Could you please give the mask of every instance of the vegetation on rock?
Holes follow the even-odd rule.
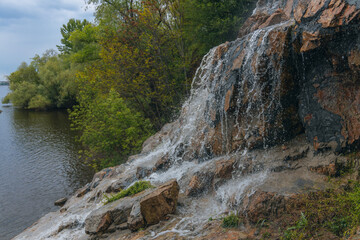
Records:
[[[131,196],[141,192],[145,190],[153,187],[149,181],[140,181],[136,182],[131,186],[126,189],[123,190],[116,194],[109,197],[105,195],[105,200],[106,198],[105,204],[107,204],[128,196]]]
[[[236,214],[232,213],[231,214],[223,218],[222,223],[222,225],[220,225],[224,228],[233,228],[238,227],[239,223],[240,223],[240,219],[239,218]]]

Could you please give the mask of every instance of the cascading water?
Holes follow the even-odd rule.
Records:
[[[288,22],[258,30],[243,38],[213,49],[205,56],[193,82],[191,97],[184,105],[179,121],[181,126],[171,140],[165,140],[165,144],[158,147],[163,153],[170,154],[173,164],[171,168],[163,172],[155,172],[146,179],[155,182],[163,182],[175,177],[181,184],[182,179],[200,172],[218,158],[214,157],[211,147],[212,136],[211,131],[216,125],[220,126],[221,144],[222,149],[220,154],[222,158],[237,155],[247,157],[246,151],[254,145],[254,138],[259,138],[263,148],[267,147],[267,138],[270,134],[266,132],[269,123],[280,126],[272,137],[277,138],[276,134],[282,133],[281,118],[277,115],[282,111],[280,92],[281,88],[280,71],[273,66],[267,53],[270,33],[288,26]],[[185,210],[184,215],[197,212],[196,216],[184,218],[170,231],[187,235],[198,235],[199,233],[194,230],[199,224],[206,223],[209,217],[215,217],[233,206],[237,206],[246,194],[252,194],[251,189],[262,183],[266,180],[268,173],[267,169],[262,169],[258,172],[244,177],[238,170],[242,168],[242,160],[232,173],[234,178],[218,188],[213,199],[199,203],[195,202],[190,209]],[[236,101],[231,111],[225,111],[224,106],[228,100],[225,93],[235,85],[238,91],[234,97]],[[238,58],[241,53],[241,62],[235,63],[242,66],[232,75],[228,73],[234,68],[234,58]],[[235,149],[231,149],[230,142],[235,139],[241,139],[243,143]],[[226,53],[219,57],[219,52],[226,47]],[[230,119],[235,116],[232,127]],[[180,147],[182,154],[178,154]],[[229,131],[233,136],[229,137]],[[197,143],[201,140],[201,144]],[[193,148],[194,144],[197,148]]]

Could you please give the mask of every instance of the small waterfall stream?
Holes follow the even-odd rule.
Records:
[[[241,39],[214,48],[204,57],[193,81],[191,96],[184,104],[179,121],[181,126],[158,146],[156,150],[130,164],[129,169],[133,169],[145,162],[150,162],[155,153],[164,156],[170,156],[172,165],[168,170],[161,172],[154,172],[145,179],[160,183],[175,178],[181,183],[182,179],[200,172],[214,161],[220,158],[229,158],[234,155],[248,157],[247,153],[254,143],[254,138],[261,139],[262,148],[267,148],[268,124],[278,124],[280,129],[271,136],[277,139],[276,133],[281,135],[283,129],[278,114],[282,109],[280,98],[281,83],[280,72],[272,64],[267,53],[271,32],[288,26],[289,22],[281,23],[264,29],[260,29]],[[215,218],[233,206],[237,206],[246,194],[253,194],[251,189],[264,182],[269,174],[266,168],[261,171],[245,176],[235,170],[233,174],[233,179],[220,186],[215,193],[215,197],[202,201],[193,203],[191,207],[183,210],[183,215],[196,214],[182,219],[171,231],[183,235],[198,235],[195,229],[201,229],[200,225],[206,224],[210,217]],[[220,125],[221,145],[222,151],[218,158],[209,146],[213,140],[211,134],[216,124]],[[224,109],[227,99],[226,94],[235,84],[238,92],[233,92],[236,101],[230,112]],[[231,149],[230,142],[239,139],[244,142],[235,149]],[[219,57],[219,52],[223,48],[227,49],[226,53]],[[228,74],[233,70],[236,63],[240,68],[234,70],[235,74]],[[241,159],[239,165],[234,169],[242,169]],[[235,117],[233,122],[228,120]],[[236,62],[236,58],[241,60]],[[229,136],[230,132],[234,136]]]

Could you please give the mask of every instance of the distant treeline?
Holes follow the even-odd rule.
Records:
[[[30,64],[22,63],[17,70],[8,76],[11,92],[3,101],[11,101],[14,105],[28,109],[44,110],[54,108],[69,108],[73,128],[83,133],[79,139],[84,145],[83,156],[97,169],[117,164],[139,150],[143,141],[171,119],[178,110],[182,102],[189,94],[192,77],[203,55],[212,47],[226,41],[235,39],[242,21],[242,16],[248,10],[251,0],[229,0],[225,1],[209,0],[87,0],[87,4],[96,5],[95,24],[84,20],[70,19],[60,30],[62,35],[61,44],[57,46],[59,53],[49,50],[41,56],[36,55]]]
[[[9,85],[9,82],[7,81],[0,81],[0,85]]]

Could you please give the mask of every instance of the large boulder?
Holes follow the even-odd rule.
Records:
[[[155,224],[159,222],[168,214],[174,213],[176,210],[177,202],[179,191],[179,186],[176,180],[173,180],[159,187],[154,191],[142,198],[140,202],[140,210],[146,222],[146,224],[150,225]]]

